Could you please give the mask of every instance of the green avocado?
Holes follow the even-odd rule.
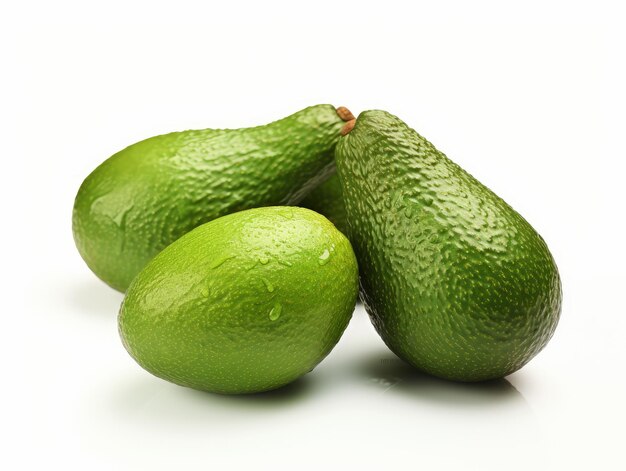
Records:
[[[429,142],[395,116],[383,111],[366,111],[347,125],[346,134],[337,145],[336,161],[349,223],[349,236],[359,261],[361,297],[375,327],[391,350],[418,369],[443,378],[462,381],[478,381],[503,377],[521,368],[545,346],[554,332],[560,315],[562,294],[559,272],[545,242],[524,218],[500,198],[440,152]]]
[[[329,179],[314,189],[300,202],[299,206],[313,210],[327,217],[339,230],[345,234],[347,233],[347,224],[345,208],[341,191],[341,185],[335,172]]]
[[[126,349],[139,364],[154,375],[183,386],[225,394],[255,393],[280,387],[309,372],[330,352],[341,336],[353,312],[358,292],[358,272],[355,255],[347,238],[324,217],[310,210],[296,207],[262,207],[227,215],[200,226],[180,238],[162,251],[142,270],[129,287],[119,315],[119,330]]]
[[[73,234],[79,252],[92,271],[113,288],[124,291],[138,272],[162,249],[198,225],[229,213],[260,206],[297,204],[311,189],[328,177],[334,168],[333,152],[346,116],[344,108],[336,109],[330,105],[318,105],[307,108],[281,120],[259,127],[223,130],[207,129],[171,133],[150,138],[132,145],[112,156],[92,172],[81,185],[75,200],[73,215]]]

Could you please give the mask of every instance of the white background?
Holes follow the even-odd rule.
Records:
[[[625,112],[624,15],[616,2],[380,2],[339,0],[334,2],[131,2],[13,2],[0,8],[0,48],[2,253],[1,404],[1,469],[334,469],[338,467],[373,469],[625,469],[626,334],[624,228]],[[409,371],[386,350],[360,307],[339,345],[315,371],[293,385],[275,393],[246,397],[223,397],[184,389],[154,378],[137,366],[121,347],[116,328],[116,314],[122,296],[94,278],[75,251],[71,234],[71,208],[80,182],[98,163],[128,144],[156,134],[189,128],[238,127],[266,123],[318,102],[348,106],[354,113],[378,107],[395,113],[521,212],[546,239],[560,267],[564,289],[563,318],[551,343],[535,360],[503,381],[482,385],[462,385],[437,380]]]

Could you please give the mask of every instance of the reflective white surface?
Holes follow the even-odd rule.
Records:
[[[2,203],[3,322],[0,330],[3,451],[0,457],[2,469],[86,469],[95,470],[396,468],[401,469],[626,469],[624,453],[626,331],[624,229],[624,41],[619,9],[597,2],[525,4],[523,11],[485,2],[429,7],[413,2],[346,2],[271,9],[265,1],[254,6],[201,4],[195,14],[181,5],[176,13],[155,4],[90,11],[70,2],[16,7],[15,16],[3,15],[0,39],[8,47],[3,87]],[[134,141],[167,131],[206,127],[239,127],[267,122],[321,101],[350,107],[354,113],[380,107],[398,115],[521,212],[546,239],[561,271],[564,290],[563,318],[551,343],[527,367],[503,380],[473,386],[440,381],[407,368],[385,348],[360,306],[339,345],[311,374],[281,390],[256,396],[224,397],[185,389],[154,378],[137,366],[125,352],[117,334],[116,315],[122,296],[93,277],[74,249],[70,225],[72,201],[81,180],[106,157]]]
[[[621,459],[624,381],[615,371],[615,355],[621,355],[621,338],[611,353],[610,335],[578,324],[589,311],[566,304],[564,320],[553,342],[529,366],[505,379],[482,384],[456,384],[417,373],[389,352],[378,337],[360,305],[340,344],[315,371],[288,387],[260,395],[227,397],[185,389],[156,379],[137,366],[123,350],[116,332],[115,312],[122,296],[88,276],[50,281],[48,291],[33,318],[38,323],[27,358],[36,377],[25,378],[29,389],[20,391],[19,408],[13,411],[25,426],[28,439],[43,453],[27,453],[26,460],[54,459],[79,467],[88,463],[100,470],[116,467],[166,469],[184,464],[218,463],[243,467],[261,464],[288,468],[297,464],[306,468],[336,465],[370,464],[380,466],[424,463],[444,468],[495,469],[504,464],[511,469],[575,466],[616,465]],[[602,341],[593,338],[600,333]]]

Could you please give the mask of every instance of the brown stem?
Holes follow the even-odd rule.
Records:
[[[348,121],[355,119],[354,115],[345,107],[341,106],[335,109],[338,115],[342,120],[347,122]]]
[[[343,127],[340,132],[342,136],[344,136],[348,134],[354,128],[356,121],[357,120],[353,118],[347,122],[346,123]]]

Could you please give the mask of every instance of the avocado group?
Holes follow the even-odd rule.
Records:
[[[200,224],[237,211],[262,206],[297,204],[309,191],[327,178],[334,169],[333,151],[346,118],[345,109],[326,105],[317,105],[305,109],[283,119],[264,126],[241,129],[211,129],[177,132],[153,137],[134,144],[112,156],[97,168],[85,179],[76,196],[73,213],[73,235],[80,254],[94,273],[115,289],[125,291],[131,281],[148,262],[165,247]]]
[[[109,158],[84,180],[74,201],[73,232],[78,250],[93,272],[112,287],[127,292],[117,320],[124,347],[143,368],[157,376],[183,386],[225,394],[262,392],[288,384],[314,368],[334,347],[349,322],[358,294],[380,336],[392,351],[419,370],[446,379],[471,382],[501,378],[521,368],[545,346],[555,331],[561,313],[562,291],[558,268],[544,240],[518,212],[396,117],[384,111],[365,111],[356,118],[345,108],[317,104],[266,126],[241,129],[210,129],[171,133],[137,142]]]
[[[544,347],[555,330],[561,310],[561,285],[558,270],[545,242],[524,218],[500,198],[440,152],[429,142],[395,116],[383,111],[366,111],[349,124],[336,148],[336,162],[348,219],[348,233],[359,262],[361,297],[375,327],[391,350],[417,368],[443,378],[464,381],[477,381],[503,377],[522,367]]]
[[[119,330],[126,349],[139,364],[156,376],[181,385],[213,392],[233,394],[259,392],[285,385],[313,369],[330,351],[340,338],[353,312],[358,292],[358,271],[355,257],[349,242],[326,218],[310,210],[296,207],[263,207],[239,212],[222,217],[198,227],[168,246],[145,267],[129,287],[119,315]]]

